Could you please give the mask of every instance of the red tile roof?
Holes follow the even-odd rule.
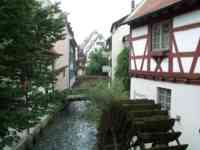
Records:
[[[162,9],[175,4],[176,3],[183,1],[184,0],[145,0],[142,2],[141,3],[136,10],[132,12],[132,13],[125,22],[128,22],[137,18],[139,18],[151,13],[155,12]]]
[[[135,18],[143,16],[149,13],[154,12],[161,9],[169,6],[178,2],[183,1],[181,0],[146,0],[146,1],[143,5],[139,10],[135,12],[134,17]]]

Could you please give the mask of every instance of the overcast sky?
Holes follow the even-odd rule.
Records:
[[[110,29],[112,23],[117,20],[129,13],[131,9],[131,0],[57,0],[61,2],[61,6],[63,10],[69,12],[69,20],[75,33],[75,37],[77,41],[79,44],[94,30],[96,30],[103,34],[106,39],[109,36],[110,32],[109,33]],[[135,0],[136,4],[142,0]]]

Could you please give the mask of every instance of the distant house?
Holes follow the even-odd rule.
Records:
[[[189,143],[189,150],[199,150],[200,146],[200,121],[199,117],[200,111],[199,107],[200,105],[200,0],[144,0],[127,18],[124,23],[129,24],[131,29],[129,38],[132,48],[130,52],[130,64],[131,86],[130,94],[131,99],[138,98],[144,98],[155,99],[157,103],[161,103],[163,109],[168,110],[173,118],[177,118],[176,129],[182,131],[183,135],[181,139],[182,143]]]
[[[93,31],[89,36],[89,37],[85,39],[83,43],[81,45],[81,49],[82,49],[84,54],[86,57],[86,65],[87,65],[89,61],[89,57],[91,53],[98,49],[102,49],[104,48],[106,44],[106,40],[104,39],[103,35],[102,35],[96,31]]]
[[[111,76],[112,80],[114,80],[116,67],[117,67],[117,58],[120,53],[123,49],[124,48],[124,44],[123,40],[124,36],[129,35],[130,30],[128,25],[122,25],[123,21],[125,20],[127,16],[125,16],[121,18],[113,23],[111,27],[111,42],[110,40],[111,46],[110,45],[111,49]]]
[[[56,73],[56,76],[57,80],[55,85],[55,89],[62,91],[64,89],[72,87],[75,81],[76,77],[76,64],[78,52],[78,46],[74,38],[74,34],[70,25],[70,24],[67,19],[67,14],[66,17],[65,23],[66,23],[65,29],[65,33],[66,35],[64,40],[61,40],[55,43],[54,48],[53,48],[56,54],[61,55],[55,60],[54,69]]]

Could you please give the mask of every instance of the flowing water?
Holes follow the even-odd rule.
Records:
[[[33,149],[34,150],[92,150],[94,147],[96,140],[96,130],[95,125],[90,122],[87,121],[84,116],[87,108],[86,107],[86,103],[88,102],[75,102],[71,103],[67,109],[62,112],[61,113],[55,120],[44,132],[38,143],[37,143]]]

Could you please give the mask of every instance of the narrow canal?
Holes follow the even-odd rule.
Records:
[[[93,150],[96,140],[96,130],[95,125],[85,119],[84,114],[85,116],[87,107],[86,103],[88,102],[74,102],[69,105],[68,109],[64,110],[56,119],[45,131],[39,141],[32,150]]]

